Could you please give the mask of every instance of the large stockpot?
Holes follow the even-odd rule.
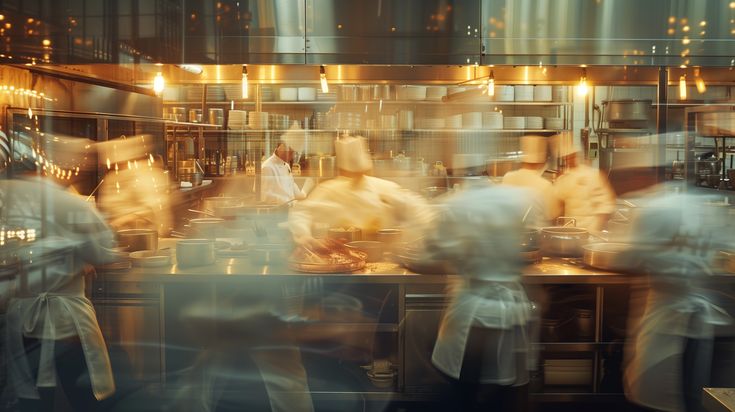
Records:
[[[143,250],[157,250],[158,246],[158,234],[155,230],[149,229],[125,229],[117,232],[118,243],[122,247],[127,247],[127,251],[131,252]]]
[[[603,120],[608,122],[629,121],[645,121],[649,119],[652,105],[652,100],[632,100],[607,101],[603,101]]]
[[[623,243],[591,243],[583,246],[583,263],[588,266],[599,269],[610,271],[622,271],[630,267],[623,258],[623,253],[631,248],[631,245]]]
[[[336,175],[336,156],[321,156],[315,155],[307,158],[307,163],[308,171],[309,175],[313,176],[324,177],[332,177]]]
[[[541,245],[541,249],[544,255],[549,255],[571,257],[580,257],[583,253],[582,246],[588,243],[589,234],[587,229],[574,227],[560,226],[542,228],[540,233]]]

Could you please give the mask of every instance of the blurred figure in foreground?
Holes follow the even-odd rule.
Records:
[[[556,181],[553,186],[554,197],[558,208],[563,216],[575,218],[577,226],[595,232],[602,230],[610,216],[615,210],[615,195],[607,180],[599,170],[593,168],[586,164],[581,156],[581,149],[571,134],[562,134],[557,137],[558,156],[563,159],[567,169]]]
[[[116,229],[146,228],[155,230],[162,236],[168,236],[172,225],[169,197],[168,179],[162,168],[161,162],[156,160],[150,152],[152,145],[151,136],[144,135],[112,140],[96,144],[100,161],[109,169],[99,189],[99,207],[108,218],[109,224]]]
[[[703,204],[702,199],[689,195],[662,195],[653,199],[633,217],[630,235],[632,246],[624,256],[626,264],[646,274],[648,283],[640,316],[629,322],[629,346],[626,350],[626,365],[624,380],[627,397],[632,401],[650,408],[667,411],[701,411],[701,395],[703,387],[708,386],[713,360],[714,327],[732,322],[725,310],[713,304],[704,284],[712,274],[711,265],[718,250],[731,249],[732,235],[721,226],[726,217]],[[632,300],[631,313],[638,309],[641,303]]]
[[[537,227],[549,226],[549,221],[559,214],[555,209],[556,203],[553,199],[552,183],[543,177],[547,160],[547,138],[543,136],[531,135],[523,135],[520,141],[520,146],[522,154],[522,162],[521,169],[506,173],[503,177],[501,184],[525,188],[530,192],[532,212],[534,217],[525,221],[531,225]]]
[[[1,227],[24,231],[24,239],[11,251],[9,243],[4,245],[3,253],[12,252],[19,260],[21,269],[13,286],[12,297],[8,305],[6,345],[9,358],[9,378],[20,400],[20,411],[54,411],[55,389],[61,386],[75,411],[93,411],[99,407],[99,401],[112,395],[115,389],[108,353],[91,303],[84,295],[85,275],[94,271],[89,264],[101,264],[113,261],[117,256],[106,248],[114,245],[112,232],[95,210],[81,198],[65,192],[46,179],[32,176],[21,180],[0,180]]]
[[[531,344],[533,340],[531,324],[533,310],[521,283],[520,234],[523,229],[522,219],[528,199],[525,190],[507,187],[471,187],[448,199],[434,229],[427,236],[425,242],[426,253],[433,258],[449,262],[463,277],[451,292],[452,300],[441,323],[432,358],[433,364],[453,381],[460,410],[492,410],[515,411],[527,409],[527,386],[529,382],[529,370],[533,369],[536,361]]]
[[[335,141],[336,161],[341,176],[318,185],[307,199],[294,206],[289,217],[290,229],[297,243],[324,250],[325,245],[314,237],[312,226],[316,223],[326,224],[330,228],[356,228],[361,229],[363,240],[374,240],[378,230],[414,222],[419,226],[431,220],[431,212],[425,200],[420,196],[402,188],[396,183],[368,175],[372,168],[372,160],[368,152],[365,139],[361,137],[343,137]]]

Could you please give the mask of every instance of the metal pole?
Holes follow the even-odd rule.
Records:
[[[667,68],[663,66],[659,68],[658,77],[658,84],[656,114],[656,125],[657,137],[656,142],[657,146],[657,150],[654,157],[656,170],[656,180],[661,184],[665,179],[666,143],[666,139],[668,110],[667,106],[668,98],[668,85],[669,73]]]

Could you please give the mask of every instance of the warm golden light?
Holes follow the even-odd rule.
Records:
[[[249,98],[248,91],[249,87],[248,80],[248,74],[246,65],[243,65],[242,70],[242,80],[241,84],[242,90],[242,97],[243,99],[247,99]]]
[[[153,85],[153,89],[156,94],[159,95],[163,92],[165,85],[165,81],[163,76],[161,72],[158,72],[155,77],[154,80]]]
[[[679,86],[679,96],[680,100],[686,100],[687,98],[687,92],[686,75],[682,75],[681,77],[680,75]]]
[[[694,73],[695,79],[695,83],[698,93],[702,94],[706,92],[706,85],[702,77],[701,78],[701,73],[699,68],[697,68]]]
[[[586,74],[586,69],[583,69],[582,72],[577,88],[577,94],[580,96],[586,96],[588,93],[588,86]]]
[[[328,93],[329,89],[327,80],[326,75],[325,68],[324,66],[320,66],[320,77],[321,89],[322,93]]]
[[[491,72],[488,80],[487,89],[487,95],[491,97],[495,95],[495,83],[494,74],[492,70]]]
[[[49,39],[45,39],[42,41],[42,45],[46,47],[50,46],[51,45],[51,41]]]

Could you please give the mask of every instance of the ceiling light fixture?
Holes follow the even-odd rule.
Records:
[[[587,81],[586,68],[582,68],[582,73],[580,77],[579,83],[577,87],[577,91],[578,95],[582,96],[586,96],[588,92],[588,85]]]
[[[682,100],[686,100],[687,98],[687,89],[686,78],[686,74],[680,76],[679,83],[679,99]]]
[[[160,95],[163,91],[165,86],[165,82],[164,77],[163,77],[161,72],[158,72],[154,78],[153,85],[153,89],[156,95]]]
[[[701,73],[700,68],[694,68],[695,83],[698,93],[702,94],[706,92],[706,85],[702,77],[701,78]]]
[[[487,92],[488,96],[491,97],[495,95],[495,84],[494,73],[491,69],[491,72],[489,78],[488,77]]]
[[[320,77],[321,89],[322,93],[328,93],[329,89],[327,80],[326,75],[325,68],[322,64],[322,66],[320,66]]]
[[[248,78],[247,66],[243,64],[242,69],[242,81],[241,85],[242,89],[242,98],[244,99],[248,99],[249,95],[248,93],[249,89]]]

